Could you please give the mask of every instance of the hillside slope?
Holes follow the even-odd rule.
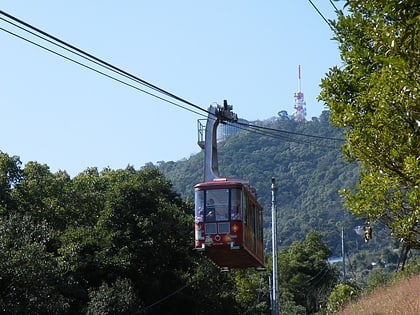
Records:
[[[258,132],[242,131],[219,144],[219,170],[221,176],[243,178],[249,180],[251,185],[256,188],[260,202],[264,208],[266,248],[271,248],[271,233],[270,229],[271,211],[271,178],[275,177],[278,188],[277,201],[279,241],[279,246],[288,246],[294,241],[303,239],[310,230],[317,230],[322,232],[329,247],[336,256],[341,253],[341,227],[344,227],[349,251],[365,246],[358,235],[352,230],[356,225],[363,224],[363,218],[355,218],[343,208],[338,190],[347,187],[352,187],[358,179],[358,168],[356,164],[344,162],[340,147],[343,142],[334,139],[343,139],[341,131],[331,126],[328,121],[328,116],[324,113],[320,118],[304,123],[299,123],[279,117],[252,123],[283,132]],[[159,162],[158,167],[173,184],[174,188],[185,198],[193,198],[193,186],[203,180],[203,152],[177,162]]]
[[[420,275],[417,275],[410,278],[404,279],[391,286],[384,287],[376,289],[370,294],[355,302],[349,304],[341,311],[337,314],[344,315],[357,315],[361,314],[372,315],[389,315],[393,314],[416,315],[420,314]]]

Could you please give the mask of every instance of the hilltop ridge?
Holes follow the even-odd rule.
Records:
[[[369,244],[364,244],[360,236],[353,231],[354,227],[364,224],[364,218],[357,218],[344,209],[339,194],[340,189],[353,186],[358,178],[358,164],[345,162],[340,148],[343,142],[335,139],[343,139],[342,131],[334,127],[329,123],[327,110],[320,117],[304,123],[299,123],[281,116],[253,123],[274,130],[269,132],[242,131],[219,143],[219,174],[224,177],[237,177],[247,179],[256,190],[260,201],[264,209],[266,248],[271,248],[270,240],[271,194],[271,178],[274,177],[278,186],[277,205],[278,216],[279,246],[284,247],[299,239],[303,239],[310,230],[317,230],[323,233],[326,242],[334,255],[341,255],[341,229],[343,227],[348,244],[346,249],[350,252],[366,248],[379,249],[389,245],[389,234],[382,226],[375,230],[374,240]],[[203,180],[203,152],[181,161],[175,162],[159,162],[158,167],[173,184],[174,188],[185,198],[193,198],[193,186]]]

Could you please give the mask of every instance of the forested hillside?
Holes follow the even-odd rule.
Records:
[[[23,166],[19,158],[0,151],[0,313],[9,314],[236,314],[269,314],[269,271],[240,270],[224,273],[193,249],[193,205],[183,201],[173,189],[171,184],[156,167],[145,167],[138,171],[131,167],[118,170],[90,168],[72,178],[64,171],[52,173],[47,165],[32,161]],[[338,279],[336,269],[327,263],[329,252],[319,233],[311,232],[302,240],[293,243],[289,249],[280,251],[278,261],[282,276],[280,285],[283,308],[289,314],[313,313],[325,302],[331,289]]]
[[[383,278],[381,272],[396,270],[398,242],[391,242],[390,232],[376,224],[372,241],[366,243],[353,230],[356,225],[365,223],[363,218],[353,218],[342,206],[338,192],[340,188],[354,185],[358,175],[357,165],[344,162],[340,152],[341,134],[328,123],[327,112],[307,123],[296,123],[281,117],[255,123],[265,127],[265,133],[242,131],[220,144],[220,172],[222,176],[246,178],[257,190],[264,209],[265,221],[266,271],[236,270],[226,274],[193,249],[193,186],[202,180],[203,166],[201,153],[179,162],[162,162],[157,166],[147,165],[138,171],[129,166],[123,170],[89,168],[72,178],[64,170],[53,174],[47,165],[29,161],[24,167],[18,157],[0,153],[0,313],[15,314],[243,314],[269,313],[270,243],[271,178],[275,177],[278,185],[279,267],[279,292],[283,311],[288,314],[314,314],[325,304],[331,291],[340,278],[339,269],[326,262],[331,255],[341,255],[341,228],[345,231],[346,250],[351,258],[347,277],[360,284],[364,279],[371,283]]]
[[[344,228],[347,250],[351,252],[362,248],[378,249],[387,245],[389,233],[381,227],[375,228],[375,236],[381,235],[368,244],[364,244],[362,238],[353,231],[356,226],[365,224],[365,218],[356,218],[343,208],[339,190],[347,187],[353,187],[358,178],[358,165],[344,161],[341,149],[343,136],[340,130],[331,126],[328,119],[328,112],[323,112],[321,116],[305,123],[298,123],[283,116],[252,123],[266,127],[268,132],[242,131],[219,144],[219,174],[224,177],[237,177],[246,179],[256,188],[259,199],[264,208],[265,224],[265,241],[267,250],[271,248],[271,178],[275,177],[278,189],[277,202],[279,241],[280,248],[289,246],[294,241],[304,239],[306,234],[312,230],[320,231],[324,237],[324,240],[334,255],[341,255],[341,228]],[[203,180],[203,152],[192,156],[186,160],[175,162],[160,162],[158,166],[173,184],[175,189],[185,197],[193,198],[193,186]],[[270,129],[280,130],[284,132],[275,132]]]

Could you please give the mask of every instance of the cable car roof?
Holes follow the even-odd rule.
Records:
[[[216,178],[211,181],[203,182],[196,185],[195,184],[195,188],[201,187],[204,186],[216,186],[235,185],[240,185],[249,187],[249,181],[247,180],[235,178]]]

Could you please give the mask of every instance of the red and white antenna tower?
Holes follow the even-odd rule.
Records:
[[[293,119],[298,122],[305,122],[306,120],[306,103],[304,100],[304,95],[301,91],[301,75],[300,64],[298,67],[298,90],[299,91],[294,94],[295,102],[294,107],[295,111],[293,114]]]

